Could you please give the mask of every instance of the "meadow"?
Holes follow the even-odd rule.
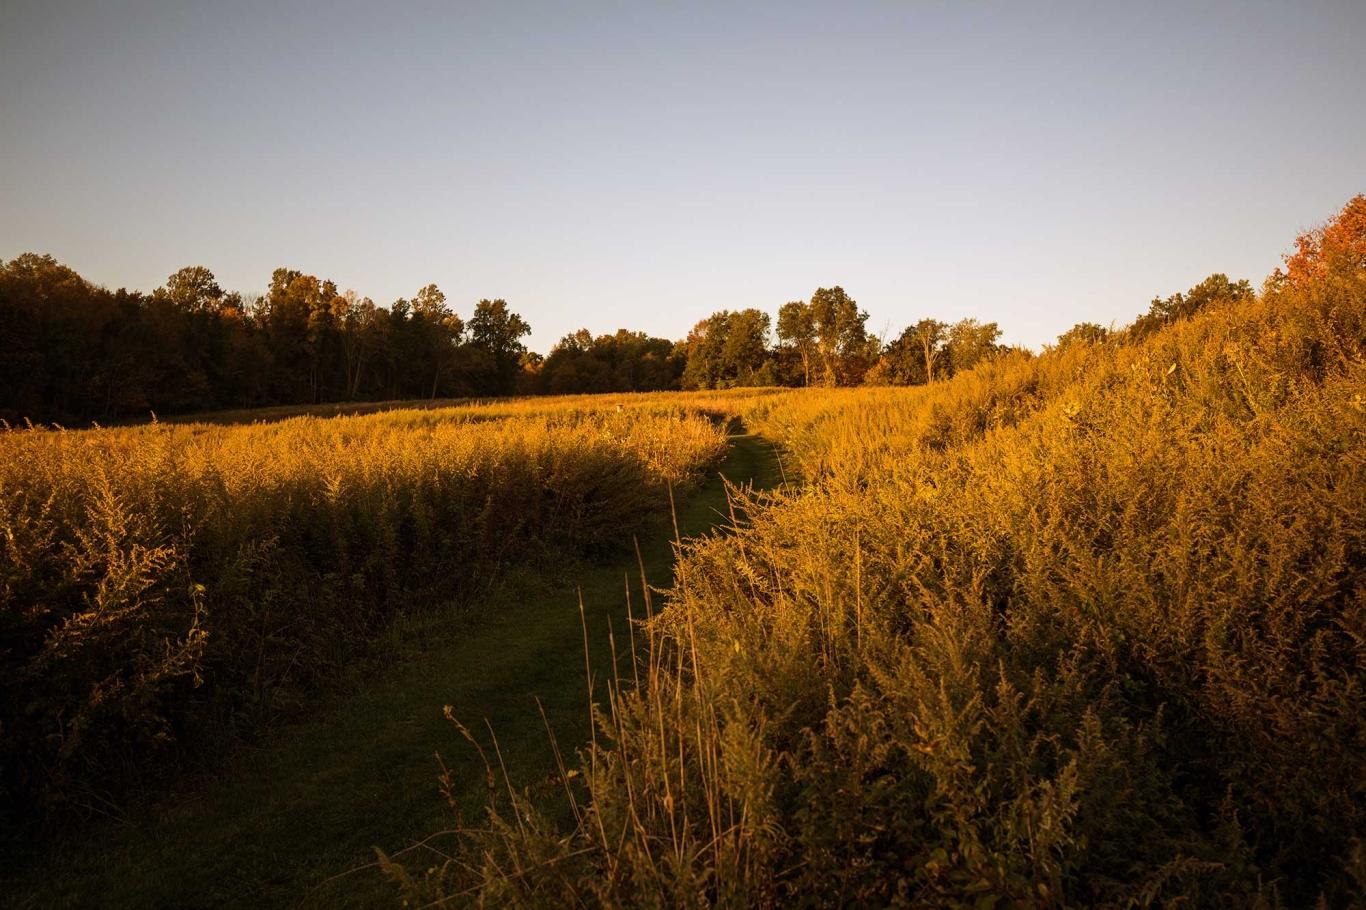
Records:
[[[584,555],[629,545],[630,533],[667,506],[672,489],[685,490],[724,454],[729,405],[724,394],[683,400],[641,395],[412,409],[337,418],[272,414],[273,422],[230,425],[196,423],[82,430],[11,429],[0,434],[0,637],[0,721],[5,815],[18,821],[101,813],[117,806],[122,794],[159,788],[163,776],[195,756],[219,753],[269,719],[299,712],[398,615],[478,599],[508,566],[557,549]]]
[[[483,906],[923,906],[928,907],[1351,906],[1366,892],[1366,230],[1333,233],[1341,222],[1311,240],[1350,238],[1272,278],[1261,294],[1217,302],[1155,330],[1000,357],[947,381],[917,388],[799,391],[745,403],[746,425],[778,444],[793,487],[738,496],[744,519],[686,544],[667,603],[644,627],[604,699],[595,738],[568,771],[556,808],[511,786],[491,791],[486,822],[464,825],[459,849],[426,871],[390,866],[411,904],[467,901]]]
[[[1161,302],[1127,329],[1070,333],[1040,353],[1006,349],[921,386],[732,390],[268,409],[117,428],[9,430],[0,435],[0,745],[6,814],[37,832],[122,813],[128,800],[166,798],[143,822],[68,839],[16,879],[21,905],[80,904],[100,895],[110,906],[259,904],[376,905],[399,893],[408,906],[777,907],[1354,906],[1366,888],[1366,202],[1358,196],[1336,221],[1306,236],[1259,293],[1224,279]],[[217,767],[264,730],[268,740],[188,800],[168,783],[184,770]],[[417,618],[443,628],[398,662],[391,630]],[[355,666],[374,667],[344,699],[336,687]],[[435,767],[427,724],[440,721],[448,705]]]

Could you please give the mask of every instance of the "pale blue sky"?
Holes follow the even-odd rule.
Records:
[[[862,4],[31,3],[6,0],[0,13],[0,257],[48,251],[97,283],[150,290],[181,265],[207,264],[226,288],[260,292],[277,265],[314,272],[386,304],[434,280],[463,315],[480,296],[503,296],[532,323],[537,350],[582,325],[598,333],[624,326],[676,338],[712,309],[778,305],[838,282],[891,334],[920,316],[998,320],[1008,341],[1038,346],[1079,320],[1128,322],[1153,296],[1184,289],[1214,270],[1261,281],[1298,231],[1323,219],[1366,186],[1366,3]]]

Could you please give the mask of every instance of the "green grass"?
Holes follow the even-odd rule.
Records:
[[[631,584],[635,609],[640,610],[639,566],[633,554],[606,565],[563,564],[526,567],[465,619],[394,629],[394,659],[385,669],[361,668],[351,694],[333,700],[311,720],[277,730],[229,759],[215,778],[180,785],[173,794],[119,822],[100,825],[71,842],[49,849],[12,879],[8,904],[36,907],[368,906],[393,902],[396,892],[373,865],[375,846],[420,867],[429,848],[413,846],[454,822],[437,788],[437,751],[456,780],[458,801],[473,814],[485,800],[486,779],[481,759],[442,716],[445,704],[488,746],[490,725],[513,783],[541,787],[555,768],[538,699],[565,753],[589,739],[583,636],[577,590],[582,590],[594,675],[610,672],[609,622],[621,654],[628,648],[624,585]],[[732,481],[765,487],[777,484],[779,468],[772,448],[755,436],[737,434],[719,473]],[[684,537],[704,533],[727,520],[725,484],[715,476],[678,506],[678,524]],[[639,541],[646,574],[655,587],[668,584],[673,564],[672,528],[664,514],[655,529]],[[436,837],[429,846],[438,850],[448,843]]]

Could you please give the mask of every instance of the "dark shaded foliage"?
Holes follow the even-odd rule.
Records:
[[[152,294],[98,288],[49,256],[25,254],[0,265],[0,420],[71,424],[196,411],[326,402],[506,395],[515,392],[528,325],[501,300],[480,300],[467,324],[447,306],[442,292],[433,284],[385,309],[352,292],[340,293],[335,283],[293,270],[276,269],[266,295],[252,299],[224,292],[206,267],[183,268]]]
[[[665,391],[679,389],[686,358],[673,341],[623,329],[613,334],[594,337],[586,328],[561,338],[542,362],[528,371],[523,387],[527,391],[552,394]]]

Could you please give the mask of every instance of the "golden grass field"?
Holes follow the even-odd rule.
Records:
[[[547,546],[581,552],[629,543],[629,533],[668,503],[668,487],[689,485],[725,452],[725,423],[742,396],[716,394],[681,398],[663,395],[529,400],[329,418],[302,415],[267,422],[162,424],[77,431],[18,429],[0,433],[0,527],[5,535],[0,580],[4,610],[5,785],[11,803],[44,812],[63,803],[87,810],[124,785],[155,781],[180,750],[201,740],[216,741],[281,709],[294,708],[396,613],[471,595],[493,583],[501,568]]]
[[[622,675],[564,795],[573,823],[565,826],[513,791],[496,794],[489,822],[464,829],[464,849],[423,876],[405,877],[410,902],[466,898],[488,906],[1307,906],[1349,906],[1366,887],[1366,269],[1357,268],[1267,289],[1258,299],[1215,306],[1139,341],[1073,345],[1038,356],[1012,355],[932,387],[799,392],[753,399],[740,408],[750,429],[776,442],[800,487],[749,498],[741,528],[690,542],[666,607],[649,623],[631,673]]]
[[[282,411],[202,422],[74,431],[21,429],[0,434],[0,495],[4,786],[9,808],[31,813],[87,812],[276,717],[298,711],[395,618],[477,598],[507,568],[548,552],[617,552],[721,460],[732,421],[777,446],[786,482],[766,493],[733,487],[727,527],[680,543],[675,583],[621,643],[623,658],[603,679],[592,742],[565,746],[551,797],[489,764],[487,803],[465,808],[453,845],[438,864],[383,860],[411,906],[921,906],[926,907],[1351,906],[1366,889],[1366,256],[1351,248],[1269,281],[1259,296],[1221,302],[1151,332],[1004,355],[946,381],[915,388],[760,390],[509,400],[326,417]]]

